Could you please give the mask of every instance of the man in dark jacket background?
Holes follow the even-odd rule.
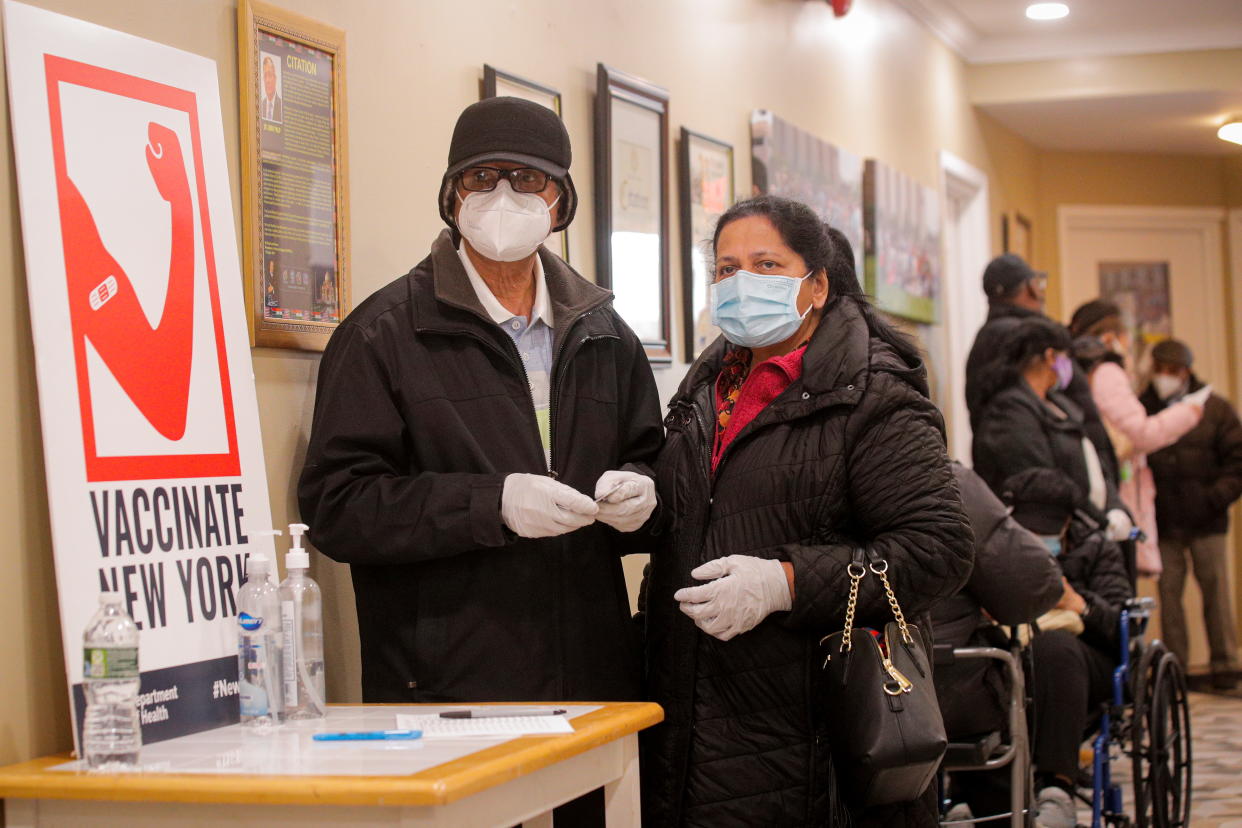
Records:
[[[1033,317],[1044,318],[1046,275],[1033,269],[1017,254],[1007,253],[993,259],[984,270],[982,284],[989,303],[988,317],[976,336],[966,363],[965,394],[972,430],[976,430],[988,401],[996,391],[996,384],[1003,375],[1005,346],[1022,320]],[[1081,410],[1085,433],[1095,447],[1105,476],[1115,489],[1119,481],[1119,468],[1112,445],[1091,395],[1090,387],[1083,373],[1075,366],[1073,378],[1063,392]]]
[[[1161,558],[1164,569],[1159,582],[1163,639],[1184,665],[1188,665],[1188,637],[1182,601],[1188,556],[1203,596],[1203,613],[1209,641],[1212,684],[1224,690],[1236,685],[1236,649],[1233,612],[1229,592],[1227,534],[1229,508],[1242,494],[1242,424],[1230,403],[1209,390],[1201,422],[1171,446],[1147,456],[1156,486],[1156,508]],[[1190,394],[1201,393],[1207,386],[1192,372],[1193,354],[1186,344],[1170,338],[1153,347],[1153,378],[1139,399],[1152,415]]]
[[[300,512],[321,552],[351,566],[361,640],[363,698],[367,702],[635,699],[640,694],[640,654],[619,557],[629,551],[625,538],[647,520],[656,504],[649,464],[662,440],[657,390],[641,344],[612,307],[612,294],[590,283],[540,244],[551,232],[568,226],[576,208],[568,133],[556,113],[529,102],[502,96],[468,106],[457,121],[438,203],[446,225],[425,261],[360,304],[336,330],[322,360],[311,438],[299,487]]]

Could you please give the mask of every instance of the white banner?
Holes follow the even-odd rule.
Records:
[[[263,543],[271,556],[271,539],[254,534],[271,523],[237,252],[215,61],[9,0],[4,4],[6,61],[66,668],[72,690],[75,734],[82,717],[83,632],[103,590],[119,591],[140,630],[143,739],[150,742],[237,721],[236,600],[250,543]]]

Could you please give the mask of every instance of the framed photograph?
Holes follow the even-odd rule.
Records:
[[[241,0],[238,7],[243,207],[242,259],[252,346],[321,351],[350,306],[345,84],[345,32],[257,0]]]
[[[879,161],[868,158],[864,170],[865,288],[876,300],[881,309],[896,316],[929,324],[937,321],[940,286],[940,213],[938,192]]]
[[[1032,243],[1031,221],[1020,213],[1015,211],[1011,214],[1007,213],[1002,216],[1002,241],[1004,252],[1017,254],[1031,265],[1033,252]]]
[[[826,222],[843,233],[854,249],[856,271],[861,279],[864,264],[863,199],[863,159],[783,120],[768,110],[753,110],[751,118],[753,194],[782,196],[807,204]]]
[[[595,140],[597,281],[615,292],[614,307],[641,339],[651,362],[671,362],[670,317],[668,169],[668,91],[641,79],[600,64],[597,69],[596,126]]]
[[[1148,376],[1151,369],[1151,349],[1156,343],[1173,336],[1169,282],[1169,261],[1100,261],[1098,265],[1100,297],[1116,303],[1121,311],[1122,319],[1130,339],[1130,364],[1140,377]]]
[[[679,172],[683,278],[683,323],[685,335],[685,360],[692,363],[706,347],[720,335],[720,330],[711,321],[711,311],[708,300],[708,287],[713,277],[711,269],[711,239],[718,219],[735,200],[733,150],[732,145],[682,127],[680,132],[679,153]]]
[[[500,96],[515,97],[534,102],[551,109],[563,118],[561,93],[555,89],[497,69],[485,63],[481,99]],[[567,229],[552,234],[547,244],[550,249],[556,251],[566,262],[570,261],[568,234]]]

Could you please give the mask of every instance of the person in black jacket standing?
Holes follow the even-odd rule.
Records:
[[[1192,372],[1193,356],[1190,348],[1178,340],[1165,340],[1153,347],[1153,378],[1139,399],[1152,416],[1189,395],[1200,395],[1204,413],[1198,425],[1172,445],[1147,457],[1156,485],[1156,512],[1163,572],[1159,582],[1163,639],[1184,665],[1188,665],[1188,638],[1182,598],[1187,570],[1187,554],[1203,596],[1204,620],[1208,635],[1212,683],[1221,690],[1236,686],[1235,621],[1229,594],[1227,536],[1229,507],[1242,495],[1242,422],[1229,402],[1217,395]]]
[[[534,103],[500,96],[464,109],[456,125],[438,203],[447,226],[420,264],[361,303],[333,334],[320,367],[313,426],[298,492],[302,515],[319,550],[351,566],[361,638],[364,702],[632,700],[640,696],[640,656],[619,557],[630,550],[624,538],[647,520],[656,503],[649,466],[663,439],[655,383],[641,344],[612,307],[612,293],[592,285],[540,244],[551,232],[568,226],[576,208],[568,133],[556,113]]]
[[[674,519],[667,544],[655,549],[647,589],[647,675],[651,697],[664,707],[666,719],[641,738],[645,826],[843,825],[847,802],[836,781],[825,724],[831,714],[812,690],[822,663],[816,642],[844,624],[852,551],[863,544],[887,560],[899,602],[908,615],[923,615],[934,602],[955,592],[969,575],[973,544],[944,446],[941,416],[929,400],[924,368],[915,347],[879,318],[859,288],[848,243],[801,203],[768,196],[738,202],[719,219],[713,244],[715,280],[711,289],[714,319],[725,333],[695,361],[669,407],[668,435],[657,462],[657,491]],[[922,800],[855,815],[856,824],[936,825],[934,784]],[[881,626],[893,616],[879,585],[864,580],[858,600],[859,625]]]
[[[1031,638],[1033,673],[1029,681],[1034,702],[1033,759],[1036,775],[1036,824],[1042,828],[1074,828],[1076,821],[1073,799],[1078,769],[1078,752],[1090,713],[1111,694],[1112,672],[1120,661],[1120,611],[1134,594],[1121,549],[1096,526],[1074,518],[1082,503],[1081,491],[1061,470],[1033,467],[1008,479],[1003,486],[1003,499],[1013,507],[1012,518],[1043,539],[1063,571],[1065,592],[1057,606],[1074,624],[1043,629]]]
[[[1023,319],[1049,319],[1044,315],[1047,274],[1035,271],[1019,256],[1008,252],[992,260],[985,269],[982,284],[989,303],[987,320],[977,334],[967,359],[965,371],[965,395],[972,429],[977,429],[987,402],[996,391],[998,379],[1005,373],[1004,348]],[[1095,447],[1103,472],[1114,488],[1120,483],[1119,468],[1111,441],[1093,399],[1085,374],[1074,365],[1073,370],[1062,391],[1080,411],[1085,433]]]

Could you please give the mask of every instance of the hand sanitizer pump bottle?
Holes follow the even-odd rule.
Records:
[[[283,675],[285,708],[289,720],[317,719],[325,716],[325,684],[323,650],[322,603],[320,587],[307,575],[310,555],[302,546],[303,533],[309,528],[304,524],[296,523],[289,525],[289,534],[293,545],[286,556],[287,577],[280,585],[282,622],[285,636]]]
[[[285,715],[282,687],[282,627],[278,587],[271,575],[272,563],[262,548],[250,554],[247,564],[247,578],[238,595],[240,720],[243,726],[259,729],[270,728],[283,722]],[[281,535],[277,529],[258,535]]]

